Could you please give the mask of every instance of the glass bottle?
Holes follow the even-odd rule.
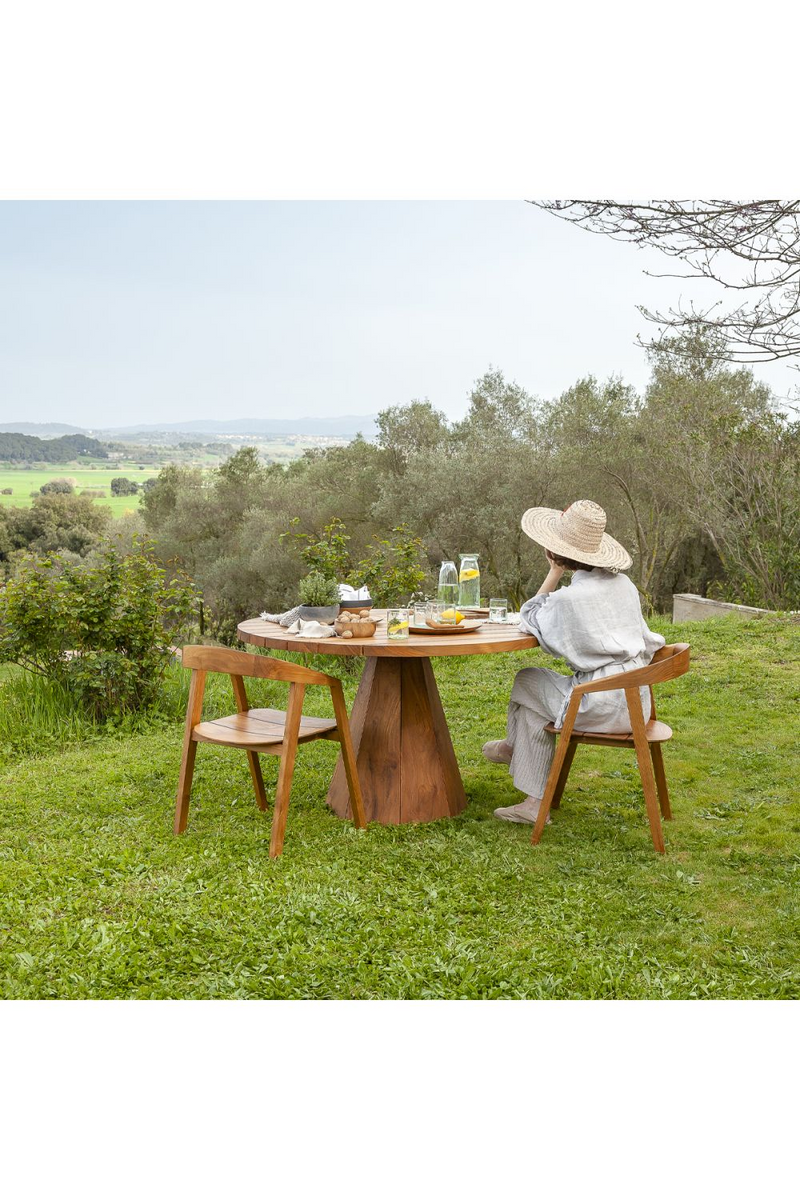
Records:
[[[480,573],[477,554],[461,554],[460,561],[458,600],[458,608],[480,608]]]
[[[459,577],[454,561],[448,560],[442,562],[439,575],[437,599],[452,608],[458,603],[459,593]]]

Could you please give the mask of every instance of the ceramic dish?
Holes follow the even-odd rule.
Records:
[[[466,619],[457,625],[428,623],[423,626],[413,624],[409,626],[409,633],[436,634],[453,634],[473,632],[482,627],[484,622],[480,620],[470,620]]]

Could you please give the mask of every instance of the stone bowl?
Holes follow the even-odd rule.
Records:
[[[324,624],[334,624],[336,618],[339,612],[339,604],[329,606],[317,607],[301,605],[299,608],[299,617],[303,620],[314,620]]]

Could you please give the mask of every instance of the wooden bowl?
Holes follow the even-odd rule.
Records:
[[[341,613],[334,623],[335,633],[340,636],[346,631],[350,631],[353,639],[372,637],[375,633],[378,622],[370,617],[352,617],[343,621]]]

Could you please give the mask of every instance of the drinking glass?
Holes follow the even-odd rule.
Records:
[[[429,610],[428,614],[430,618],[440,624],[450,625],[457,623],[456,610],[454,605],[443,601],[432,601],[429,606]]]
[[[491,598],[489,604],[489,622],[494,623],[505,623],[508,611],[508,602],[506,598]]]
[[[396,608],[387,610],[387,635],[390,640],[406,640],[409,636],[409,610],[406,608]]]
[[[426,600],[414,602],[412,608],[413,618],[412,622],[414,626],[424,626],[430,614],[431,601]]]

